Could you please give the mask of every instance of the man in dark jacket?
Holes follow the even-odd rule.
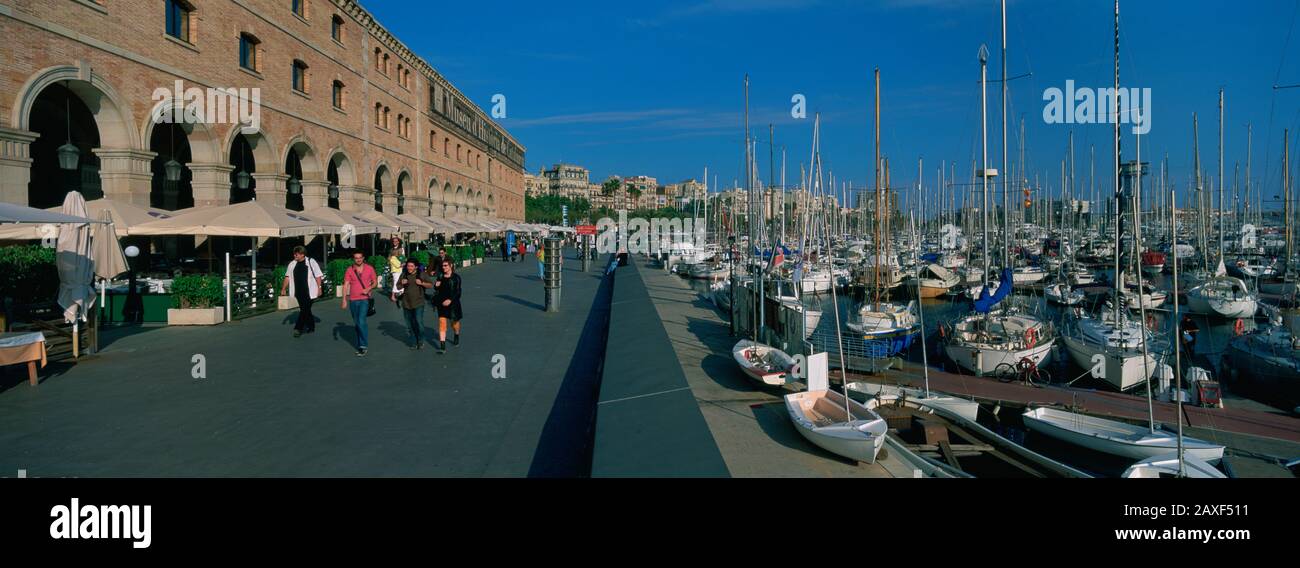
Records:
[[[461,278],[454,270],[454,263],[449,260],[440,263],[440,273],[434,283],[434,293],[433,302],[438,312],[439,324],[439,353],[446,352],[446,335],[448,319],[452,321],[453,337],[453,345],[458,347],[461,328],[460,322],[463,316],[461,304]]]

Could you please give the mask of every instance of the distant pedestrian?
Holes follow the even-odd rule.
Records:
[[[405,259],[404,250],[398,246],[395,246],[390,249],[387,259],[388,267],[388,272],[387,276],[389,283],[389,289],[394,298],[401,292],[397,288],[396,282],[402,272]],[[394,243],[398,242],[395,236]]]
[[[428,269],[430,273],[436,276],[441,270],[440,268],[443,262],[448,262],[454,265],[455,261],[449,256],[446,248],[442,246],[439,250],[439,255],[431,261],[431,267]]]
[[[408,258],[404,266],[404,270],[398,280],[398,284],[402,290],[398,302],[402,309],[408,327],[408,331],[415,341],[410,349],[417,350],[422,348],[423,331],[422,320],[424,305],[426,300],[425,291],[433,287],[433,277],[421,269],[416,261]]]
[[[315,323],[312,307],[314,300],[319,298],[323,285],[323,273],[316,260],[306,257],[304,246],[296,246],[293,250],[293,260],[288,264],[280,295],[295,297],[299,307],[299,313],[292,336],[299,337],[304,333],[311,333],[315,331]]]
[[[368,347],[368,330],[366,318],[371,294],[378,284],[377,275],[373,267],[366,262],[364,253],[358,250],[353,252],[353,265],[345,271],[342,307],[350,312],[354,323],[354,328],[357,338],[357,357],[366,355]]]
[[[507,242],[503,239],[501,242],[501,249],[503,262],[510,262],[510,257]]]
[[[450,320],[454,335],[452,341],[453,345],[458,346],[461,328],[460,321],[463,315],[461,304],[461,278],[454,270],[454,265],[450,262],[442,262],[441,267],[441,272],[434,283],[435,290],[433,301],[437,309],[439,322],[439,352],[446,352],[446,336],[448,320]]]
[[[527,253],[527,246],[522,238],[518,243],[517,251],[519,260],[522,261],[525,257]]]
[[[544,251],[541,247],[537,247],[536,251],[536,255],[538,267],[539,280],[544,278],[544,266],[545,256]]]

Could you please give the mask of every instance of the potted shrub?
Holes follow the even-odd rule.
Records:
[[[225,298],[222,279],[212,275],[191,275],[174,278],[172,285],[172,308],[168,310],[168,325],[216,325],[224,320],[224,302]]]
[[[481,264],[484,260],[485,252],[485,247],[480,244],[475,244],[472,248],[474,259],[475,264]]]
[[[458,253],[457,253],[462,267],[469,267],[473,261],[471,253],[468,246],[464,245],[460,245],[457,247]]]
[[[326,282],[328,290],[332,285],[334,292],[334,297],[338,298],[342,296],[342,286],[347,268],[352,265],[352,261],[348,259],[336,259],[328,262],[325,269]]]
[[[297,300],[292,296],[280,296],[281,287],[287,274],[287,265],[285,266],[277,266],[273,272],[272,280],[268,283],[273,291],[273,295],[277,297],[277,310],[286,310],[293,309],[298,307]]]

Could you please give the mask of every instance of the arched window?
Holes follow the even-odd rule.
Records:
[[[385,106],[383,110],[383,124],[386,129],[392,129],[391,120],[391,110],[389,107]]]
[[[374,51],[375,59],[375,69],[382,73],[383,71],[383,65],[382,52],[380,48],[376,47]]]
[[[382,103],[377,102],[375,105],[375,125],[382,127],[383,109]]]
[[[307,16],[307,0],[291,0],[291,10],[297,15],[305,19]]]
[[[405,138],[405,118],[400,112],[397,119],[398,131],[398,135]]]

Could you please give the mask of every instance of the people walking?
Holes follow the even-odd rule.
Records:
[[[397,283],[402,290],[398,302],[402,309],[409,332],[414,341],[410,349],[417,350],[422,348],[423,333],[422,318],[425,300],[425,291],[433,287],[433,278],[419,267],[417,261],[409,258],[405,263],[403,272],[400,276]]]
[[[460,322],[463,316],[461,304],[461,278],[454,270],[454,264],[449,261],[445,261],[440,265],[441,271],[434,283],[435,291],[433,301],[436,307],[438,314],[439,343],[438,348],[440,352],[446,352],[446,335],[448,322],[450,319],[453,332],[452,344],[458,347],[461,328]]]
[[[394,298],[401,293],[398,289],[397,281],[402,272],[405,259],[404,250],[395,244],[399,242],[394,236],[395,247],[390,248],[387,259],[388,266],[389,270],[387,275],[390,292]]]
[[[345,271],[342,307],[350,312],[354,323],[354,328],[357,339],[357,357],[366,355],[368,347],[368,328],[366,319],[371,294],[378,284],[377,275],[373,267],[366,263],[364,253],[358,250],[353,252],[353,264]]]
[[[293,250],[293,260],[288,264],[280,295],[295,297],[299,307],[299,312],[292,336],[299,337],[304,333],[311,333],[315,331],[315,321],[312,309],[313,301],[320,296],[323,285],[323,273],[318,263],[313,259],[306,257],[304,246],[296,246]]]
[[[525,243],[524,239],[520,239],[518,243],[517,251],[519,260],[522,261],[526,258],[527,250],[527,246]]]
[[[543,248],[539,246],[536,250],[536,255],[538,267],[539,280],[544,278],[544,265],[545,257]]]

